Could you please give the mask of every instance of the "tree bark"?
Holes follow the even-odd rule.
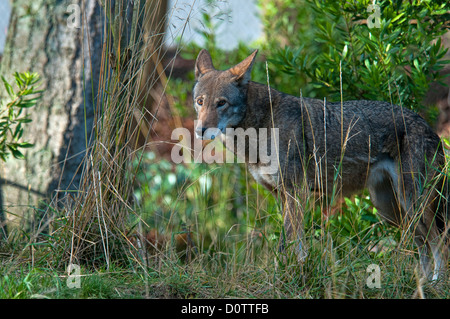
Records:
[[[72,0],[68,1],[48,0],[17,0],[12,3],[12,10],[6,45],[0,68],[0,73],[10,80],[14,72],[30,71],[39,73],[41,80],[40,89],[44,90],[42,98],[35,108],[27,110],[32,122],[25,127],[23,139],[34,144],[33,148],[25,150],[25,160],[10,158],[4,163],[1,171],[4,206],[9,224],[19,224],[34,215],[42,200],[56,199],[55,194],[77,189],[80,178],[79,167],[88,145],[93,124],[98,79],[101,63],[103,21],[100,4],[95,0]],[[70,4],[78,5],[78,10],[70,11]],[[45,211],[47,205],[41,205],[43,209],[38,211]]]

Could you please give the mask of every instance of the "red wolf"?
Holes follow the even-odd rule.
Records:
[[[205,50],[201,50],[196,60],[195,71],[196,81],[193,90],[194,106],[198,114],[199,125],[194,129],[198,138],[212,139],[220,135],[227,147],[227,137],[223,138],[227,128],[279,129],[276,153],[277,171],[269,173],[264,169],[267,164],[257,161],[247,165],[257,182],[263,185],[282,200],[285,237],[281,242],[282,247],[293,243],[299,260],[303,260],[308,255],[304,244],[302,220],[303,216],[302,199],[309,190],[325,195],[348,196],[367,187],[372,201],[382,218],[389,223],[405,229],[414,229],[414,239],[419,249],[421,264],[426,275],[435,279],[445,272],[448,258],[448,240],[447,181],[444,172],[445,158],[440,139],[420,116],[412,111],[386,102],[361,100],[332,103],[310,98],[301,98],[282,93],[266,85],[251,81],[251,72],[257,51],[238,64],[225,71],[215,70],[210,54]],[[268,145],[272,136],[268,136]]]

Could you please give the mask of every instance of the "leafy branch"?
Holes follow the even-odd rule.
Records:
[[[0,100],[0,159],[6,161],[10,153],[17,159],[23,159],[25,155],[18,149],[33,147],[33,144],[25,141],[20,141],[23,135],[23,126],[32,120],[25,114],[24,109],[33,107],[41,97],[43,90],[37,90],[39,79],[38,73],[31,73],[27,72],[21,73],[15,72],[14,77],[17,88],[15,92],[12,85],[2,76],[1,76],[7,95],[7,99]]]

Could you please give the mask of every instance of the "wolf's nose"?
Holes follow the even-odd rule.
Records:
[[[203,139],[204,134],[207,129],[208,128],[202,127],[198,127],[195,129],[195,133],[197,137],[197,138],[202,139]]]
[[[195,130],[197,134],[203,136],[203,135],[207,129],[206,127],[199,127],[201,128],[196,128],[196,130]]]

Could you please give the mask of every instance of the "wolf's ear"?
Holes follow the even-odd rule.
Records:
[[[199,52],[195,65],[195,78],[197,79],[202,75],[210,71],[215,70],[214,65],[213,67],[212,59],[208,51],[204,49],[203,49]]]
[[[253,53],[241,62],[235,66],[229,69],[229,70],[232,74],[236,76],[236,80],[239,84],[244,85],[248,83],[250,81],[251,77],[251,72],[254,61],[258,50],[255,50]]]

